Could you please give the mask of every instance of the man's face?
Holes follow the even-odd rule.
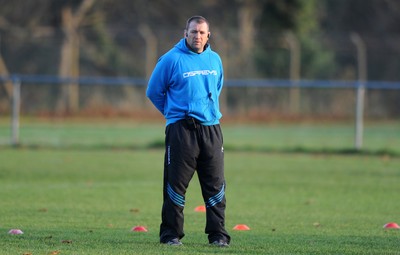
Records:
[[[199,53],[203,52],[205,46],[208,40],[210,32],[208,26],[206,22],[198,23],[196,21],[192,21],[189,25],[188,29],[185,32],[186,41],[193,51]]]

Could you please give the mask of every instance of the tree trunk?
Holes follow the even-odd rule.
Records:
[[[62,25],[65,36],[61,50],[61,57],[59,69],[59,73],[60,77],[77,79],[79,76],[79,39],[78,28],[85,14],[94,3],[94,0],[84,0],[75,13],[73,13],[71,5],[66,5],[62,10],[61,15],[62,21]],[[61,95],[57,104],[57,111],[60,113],[76,113],[79,109],[79,84],[75,82],[65,84],[61,85]]]
[[[252,61],[252,51],[254,46],[255,26],[255,22],[261,12],[261,8],[260,4],[257,4],[257,1],[243,1],[242,5],[238,12],[239,30],[239,44],[240,48],[239,61],[239,66],[247,69],[245,70],[241,69],[246,72],[245,75],[252,75],[254,72],[254,65]]]
[[[139,32],[145,41],[146,49],[145,47],[146,52],[145,57],[145,71],[146,79],[149,79],[152,73],[152,71],[155,66],[157,62],[157,40],[156,36],[151,29],[147,24],[141,24],[139,27]],[[153,108],[151,103],[150,100],[145,99],[144,104],[144,105],[146,109]]]
[[[77,70],[79,70],[79,56],[75,53],[78,53],[78,36],[75,30],[74,22],[73,18],[72,9],[70,6],[65,6],[62,11],[62,20],[65,37],[61,50],[61,60],[59,68],[59,73],[60,77],[65,78],[77,78],[79,74]],[[57,107],[57,111],[60,113],[64,113],[66,112],[71,113],[76,112],[79,108],[77,103],[79,85],[75,83],[61,84],[61,95],[58,102]]]
[[[243,76],[248,77],[254,76],[255,72],[255,68],[253,60],[253,54],[252,54],[255,42],[254,38],[255,36],[255,21],[261,13],[261,9],[260,4],[257,4],[257,1],[242,1],[242,5],[238,12],[239,32],[239,55],[238,66],[242,68],[240,70]],[[252,88],[248,87],[246,91],[249,97],[252,98],[253,103],[259,92],[257,87]],[[247,102],[245,107],[245,111],[249,112],[253,106],[251,102]]]
[[[6,92],[7,97],[10,101],[11,100],[13,88],[13,85],[11,81],[5,81],[4,84],[4,88]],[[1,53],[0,55],[0,75],[5,76],[9,76],[9,72],[5,63],[3,59]]]

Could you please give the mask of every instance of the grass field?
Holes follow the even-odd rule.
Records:
[[[352,130],[346,126],[243,126],[229,125],[224,128],[227,147],[225,151],[228,208],[226,225],[232,237],[232,245],[226,249],[209,247],[204,232],[205,215],[194,211],[195,206],[203,204],[197,179],[192,180],[186,198],[184,247],[168,247],[158,244],[158,228],[160,221],[163,149],[149,149],[162,142],[162,124],[88,124],[30,123],[21,129],[21,138],[28,145],[14,148],[3,145],[0,150],[0,254],[249,254],[399,254],[400,230],[383,229],[384,224],[390,222],[400,223],[400,185],[399,128],[395,125],[371,126],[365,130],[369,136],[365,140],[368,153],[340,153],[352,147]],[[135,225],[145,225],[149,231],[144,233],[129,231]],[[231,229],[237,224],[247,224],[251,231],[235,231]],[[22,229],[25,234],[13,236],[7,233],[12,228]],[[8,130],[5,123],[0,129],[0,138],[6,137]],[[301,148],[302,153],[292,153]]]
[[[53,148],[103,149],[107,148],[134,149],[162,148],[164,140],[164,122],[146,123],[122,120],[90,120],[66,121],[62,120],[44,121],[26,119],[21,121],[20,134],[21,146],[38,148],[42,147]],[[351,153],[354,148],[354,124],[350,123],[336,123],[264,124],[223,124],[225,143],[225,148],[237,151],[288,152],[315,152],[338,153]],[[367,154],[386,154],[400,156],[400,122],[381,122],[365,123],[364,130],[363,148],[361,152]],[[0,118],[0,146],[7,146],[10,142],[11,134],[9,120],[4,118]]]

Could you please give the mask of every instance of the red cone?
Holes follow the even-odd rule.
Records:
[[[250,230],[250,229],[247,225],[243,224],[239,224],[237,225],[232,229],[234,230],[238,230],[243,231]]]
[[[143,226],[136,226],[132,228],[131,231],[138,232],[148,232],[147,228]]]
[[[382,227],[385,228],[387,228],[400,229],[400,227],[397,223],[393,222],[391,222],[386,224]]]
[[[199,212],[206,212],[206,209],[204,205],[200,205],[202,206],[197,206],[194,210],[194,211]]]

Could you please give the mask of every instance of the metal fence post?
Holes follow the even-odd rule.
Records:
[[[365,91],[365,87],[364,83],[360,81],[357,86],[356,105],[356,118],[355,123],[356,121],[355,136],[355,149],[359,151],[362,147],[363,143],[363,114]]]
[[[20,91],[21,83],[19,79],[18,78],[14,78],[12,79],[13,83],[13,87],[12,104],[12,109],[11,130],[11,144],[14,146],[18,146],[20,141],[19,140],[19,130],[20,122],[19,124],[20,110]]]
[[[359,35],[355,33],[351,33],[351,40],[355,45],[357,49],[358,78],[357,91],[356,95],[355,124],[355,149],[359,151],[362,147],[363,141],[363,115],[365,91],[365,83],[367,79],[367,67],[366,48],[365,44]]]

